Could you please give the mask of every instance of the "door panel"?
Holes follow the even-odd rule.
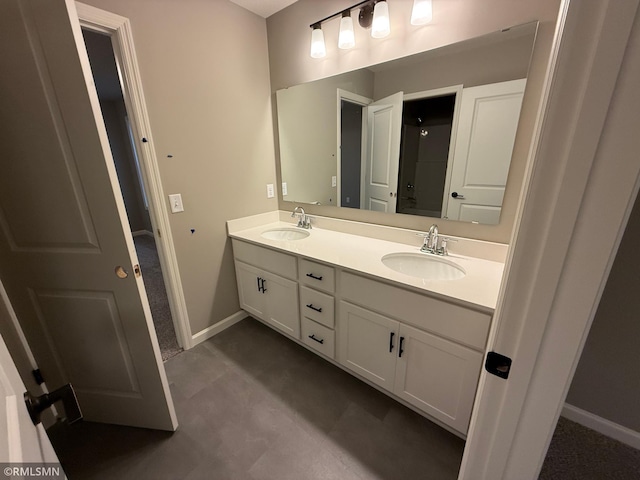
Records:
[[[367,149],[363,191],[364,201],[360,203],[370,210],[386,212],[395,212],[396,208],[401,132],[403,93],[399,92],[372,103],[366,107],[367,125]]]
[[[23,397],[25,387],[12,360],[2,337],[0,337],[0,462],[5,463],[31,462],[36,463],[42,463],[47,462],[59,464],[58,459],[53,449],[42,424],[34,426],[27,411]]]
[[[340,308],[340,316],[338,333],[339,337],[339,362],[343,365],[376,384],[390,391],[393,390],[396,361],[399,322],[342,301]]]
[[[178,426],[142,280],[134,275],[136,256],[84,45],[74,3],[70,0],[34,1],[7,0],[0,3],[0,58],[4,59],[0,77],[0,143],[4,148],[0,181],[0,276],[50,390],[72,382],[86,420],[172,430]],[[124,278],[116,277],[115,268],[120,266],[130,274]]]
[[[400,336],[403,340],[403,355],[398,357],[394,393],[439,420],[461,432],[466,434],[483,357],[482,353],[470,349],[406,325],[400,325]]]
[[[246,311],[260,318],[265,318],[266,301],[265,297],[261,290],[261,284],[260,280],[263,276],[262,271],[252,266],[236,261],[235,265],[239,295],[240,305]]]
[[[498,224],[518,124],[526,80],[522,79],[463,89],[454,156],[446,217],[450,219],[492,224]],[[452,192],[460,194],[456,197],[451,197]]]
[[[298,298],[298,283],[269,273],[265,273],[265,294],[267,305],[267,321],[276,327],[295,338],[300,339],[300,316]]]

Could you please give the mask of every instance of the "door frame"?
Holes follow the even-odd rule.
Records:
[[[115,57],[117,62],[125,105],[135,140],[145,189],[149,205],[149,213],[153,229],[174,327],[178,344],[186,350],[194,346],[193,335],[190,327],[186,305],[169,219],[169,214],[162,185],[152,134],[148,112],[146,105],[129,19],[79,2],[75,2],[80,24],[85,29],[108,35],[111,39]]]
[[[336,137],[337,145],[336,149],[337,179],[337,189],[336,198],[338,207],[342,206],[341,203],[341,162],[342,164],[341,148],[342,140],[341,136],[342,128],[342,117],[341,113],[342,99],[354,104],[359,105],[363,108],[370,104],[373,100],[367,97],[347,91],[337,87],[337,133]],[[363,114],[361,129],[361,166],[365,158],[366,136],[366,120]],[[361,184],[362,182],[362,167],[361,169]]]
[[[640,97],[637,90],[637,79],[640,74],[640,19],[637,15],[638,1],[595,0],[579,1],[563,0],[561,5],[516,221],[505,269],[505,274],[487,348],[513,358],[509,379],[505,380],[482,372],[460,472],[458,479],[536,479],[541,468],[628,218],[640,185],[640,160],[636,155],[640,142],[628,125],[637,125]],[[634,37],[629,36],[635,21]],[[624,54],[629,47],[635,54]]]
[[[432,89],[404,95],[403,100],[403,111],[404,109],[404,102],[440,97],[450,95],[455,95],[454,110],[453,114],[452,125],[447,162],[447,167],[445,177],[445,181],[441,214],[441,218],[445,218],[445,216],[448,206],[452,166],[453,165],[459,120],[463,89],[463,83],[449,86],[436,89]]]

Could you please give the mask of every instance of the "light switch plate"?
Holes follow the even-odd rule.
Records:
[[[176,213],[183,212],[184,210],[181,194],[172,194],[168,196],[171,208],[171,213]]]
[[[286,182],[282,182],[282,195],[285,196],[288,194],[287,188],[287,184]]]
[[[337,185],[337,178],[336,176],[332,176],[332,181],[331,179],[332,185],[332,187],[336,187]]]
[[[274,186],[273,184],[267,184],[267,198],[274,198],[275,195]]]

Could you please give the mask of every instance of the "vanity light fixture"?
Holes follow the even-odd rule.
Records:
[[[373,15],[373,20],[371,30],[371,36],[374,38],[383,38],[389,35],[390,31],[390,25],[388,4],[386,0],[382,0],[375,3]]]
[[[371,28],[371,36],[374,38],[382,38],[387,36],[390,32],[389,10],[387,0],[364,0],[348,8],[324,18],[310,25],[312,29],[311,49],[310,52],[312,58],[322,58],[326,56],[326,51],[323,33],[321,27],[322,23],[333,19],[339,16],[341,17],[338,44],[339,49],[348,49],[355,46],[355,35],[353,26],[352,11],[359,8],[358,21],[359,25],[364,28]]]
[[[341,49],[349,49],[355,46],[355,36],[353,24],[353,20],[351,16],[351,9],[343,11],[340,23],[340,27],[338,43],[338,47]]]
[[[326,56],[326,50],[323,31],[322,31],[320,22],[310,26],[312,27],[311,47],[310,50],[310,56],[313,58],[322,58]]]
[[[432,19],[432,0],[414,0],[413,9],[412,7],[411,24],[414,25],[423,25],[429,23]]]

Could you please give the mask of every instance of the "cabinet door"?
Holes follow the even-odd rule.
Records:
[[[395,380],[394,393],[425,412],[462,433],[466,434],[479,376],[483,355],[478,352],[403,324],[400,327],[399,349]]]
[[[338,352],[338,362],[374,383],[390,391],[393,389],[395,372],[399,322],[348,303],[341,300],[338,328],[339,347]]]
[[[286,279],[270,273],[263,272],[266,304],[266,317],[262,317],[272,325],[293,337],[300,339],[300,323],[298,293],[298,286],[297,282]]]
[[[236,261],[235,265],[240,304],[241,308],[258,318],[265,319],[266,298],[261,289],[261,283],[260,279],[264,277],[263,272],[255,267]]]

